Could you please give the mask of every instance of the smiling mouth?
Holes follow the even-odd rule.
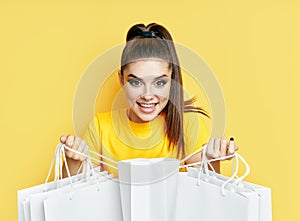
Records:
[[[141,103],[137,102],[137,103],[140,107],[147,108],[152,108],[158,104],[156,103]]]

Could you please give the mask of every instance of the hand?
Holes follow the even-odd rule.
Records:
[[[85,141],[79,137],[77,137],[70,135],[65,135],[60,137],[60,141],[68,147],[79,152],[86,154],[89,152],[89,148]],[[65,153],[68,158],[75,160],[83,161],[87,158],[86,157],[79,154],[73,152],[69,150],[66,150]]]
[[[222,138],[212,138],[210,139],[208,145],[207,143],[206,155],[208,159],[215,159],[217,158],[229,156],[235,153],[238,149],[238,147],[236,146],[233,138],[230,138],[230,140],[226,140],[223,136]],[[229,158],[228,159],[228,160],[232,158],[233,157]]]

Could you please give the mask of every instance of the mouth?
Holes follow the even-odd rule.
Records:
[[[155,107],[158,103],[142,103],[136,102],[140,107],[145,108],[151,108]]]

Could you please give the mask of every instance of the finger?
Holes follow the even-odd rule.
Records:
[[[89,149],[88,145],[84,142],[84,146],[82,150],[82,154],[83,153],[86,155],[88,155]],[[83,161],[87,158],[85,156],[80,156],[79,160]]]
[[[239,148],[239,147],[235,145],[235,150],[236,152]]]
[[[81,140],[78,148],[78,152],[81,152],[82,154],[82,155],[79,155],[79,160],[81,160],[81,161],[85,160],[85,156],[83,154],[85,154],[83,152],[86,145],[86,143],[82,140]]]
[[[216,158],[220,157],[221,142],[222,138],[217,138],[216,140],[215,138],[214,149],[214,158]]]
[[[225,157],[227,152],[227,145],[228,143],[226,139],[222,139],[221,144],[220,155],[221,157]]]
[[[213,150],[214,146],[214,138],[210,138],[209,142],[208,142],[206,150],[206,154],[208,158],[214,158],[214,148]]]
[[[228,155],[230,155],[234,154],[235,150],[235,147],[234,138],[231,137],[229,142]]]
[[[89,147],[85,142],[85,146],[83,152],[83,153],[88,154],[89,152]]]
[[[60,137],[60,142],[64,144],[65,144],[66,140],[67,140],[67,136],[65,135],[64,135]]]
[[[75,137],[71,135],[68,135],[66,139],[65,144],[66,146],[72,149],[74,148],[74,141]],[[75,153],[69,150],[66,150],[65,155],[66,153],[66,156],[70,158],[75,159],[74,157]]]
[[[79,144],[78,145],[78,150],[79,152],[83,152],[84,149],[86,144],[84,140],[80,139],[79,141],[79,138],[76,138],[76,141],[77,139]]]
[[[65,150],[65,153],[66,157],[74,159],[73,158],[74,154],[75,153],[69,150]]]
[[[72,159],[77,160],[79,160],[80,156],[79,154],[73,153],[72,155]]]
[[[78,160],[83,161],[87,160],[86,159],[86,157],[81,155],[80,154]]]
[[[78,137],[75,137],[74,139],[74,143],[72,149],[77,151],[79,152],[83,152],[84,148],[86,144],[85,141]],[[85,160],[85,156],[82,154],[80,154],[73,152],[73,156],[72,154],[73,159],[82,161]]]
[[[75,151],[79,151],[79,147],[82,141],[81,138],[77,137],[74,137],[74,143],[72,149],[77,150]]]
[[[74,143],[74,136],[70,135],[67,137],[66,144],[67,146],[71,148],[73,147]]]

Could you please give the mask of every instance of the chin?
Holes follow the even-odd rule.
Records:
[[[141,123],[145,122],[149,122],[152,121],[158,117],[159,113],[160,112],[156,113],[157,112],[153,113],[148,113],[150,114],[142,113],[140,112],[135,110],[131,110],[131,117],[130,117],[133,122]]]
[[[155,119],[155,117],[156,119],[158,115],[154,115],[156,116],[139,116],[140,121],[143,122],[149,122]]]

